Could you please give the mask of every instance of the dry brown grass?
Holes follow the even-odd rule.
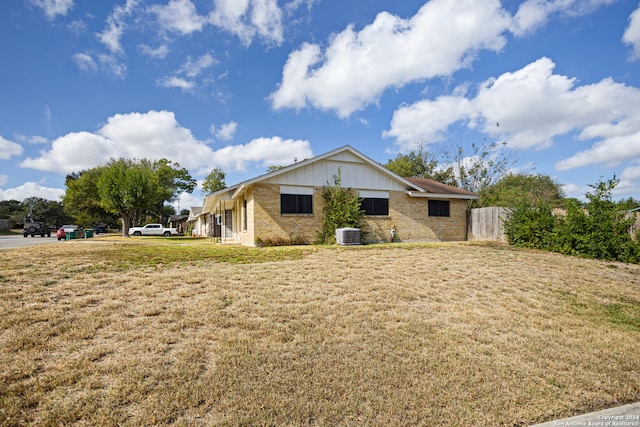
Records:
[[[496,246],[457,244],[377,246],[354,248],[221,248],[207,242],[95,240],[0,251],[0,423],[6,425],[337,425],[430,425],[473,426],[524,425],[640,399],[640,266],[608,263]]]

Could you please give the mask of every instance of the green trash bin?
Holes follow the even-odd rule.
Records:
[[[69,232],[65,232],[65,240],[71,240],[71,233]]]
[[[77,237],[77,231],[75,230],[73,231],[67,232],[67,236],[69,236],[69,239],[76,239]]]
[[[85,230],[84,233],[85,238],[92,238],[93,236],[93,230]]]

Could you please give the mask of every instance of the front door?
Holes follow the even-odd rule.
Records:
[[[225,210],[224,213],[224,234],[223,238],[228,239],[233,239],[234,236],[233,231],[233,210]]]

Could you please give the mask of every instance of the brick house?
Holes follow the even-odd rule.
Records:
[[[341,186],[356,191],[362,199],[362,206],[366,213],[360,221],[367,241],[374,242],[390,241],[392,228],[400,241],[466,241],[468,201],[479,198],[475,194],[428,179],[402,178],[351,147],[345,146],[326,153],[294,164],[210,194],[205,198],[202,213],[220,226],[220,243],[237,243],[250,246],[255,245],[257,239],[288,239],[301,238],[310,243],[315,241],[317,233],[322,227],[323,207],[322,192],[329,182],[333,184],[334,177],[340,172]]]

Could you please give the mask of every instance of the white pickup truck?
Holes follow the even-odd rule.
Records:
[[[178,235],[176,228],[165,228],[160,224],[148,224],[142,227],[133,227],[129,228],[129,235],[138,236],[160,236],[169,237],[173,235]]]

